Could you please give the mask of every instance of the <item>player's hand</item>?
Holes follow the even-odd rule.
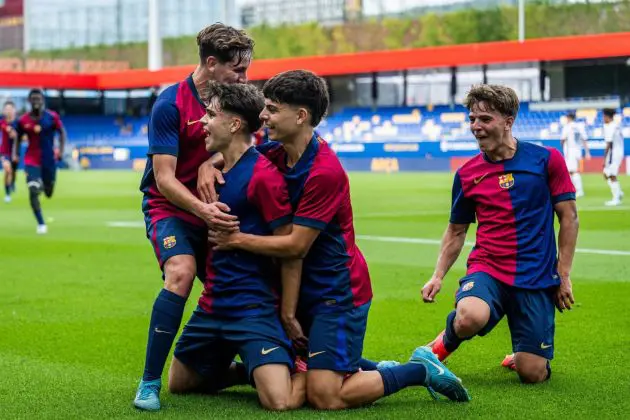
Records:
[[[567,275],[566,277],[562,277],[561,283],[556,292],[555,301],[556,306],[561,313],[566,309],[571,310],[572,304],[575,303],[573,294],[572,289],[572,284],[570,279]]]
[[[301,349],[306,349],[308,345],[308,339],[304,334],[301,326],[297,319],[293,316],[288,316],[282,315],[281,320],[284,328],[288,336],[292,341],[295,347]]]
[[[432,277],[424,286],[422,289],[422,298],[425,303],[431,303],[435,302],[435,296],[440,292],[442,285],[442,280],[434,277]]]
[[[199,166],[198,174],[197,189],[202,201],[206,203],[212,203],[218,201],[218,197],[215,186],[215,183],[224,184],[225,181],[220,170],[219,170],[209,163],[205,163]]]
[[[197,211],[199,217],[206,222],[210,229],[221,231],[234,232],[238,231],[239,223],[237,216],[228,214],[230,209],[226,204],[219,202],[213,202],[208,204],[204,203]]]
[[[18,162],[19,164],[19,157],[15,155],[12,156],[12,161],[17,164]]]
[[[8,125],[7,130],[8,135],[12,140],[16,140],[18,136],[17,137],[17,132],[13,127],[9,126]]]
[[[222,230],[216,230],[210,229],[208,232],[208,242],[214,244],[212,249],[215,251],[226,251],[235,249],[234,245],[237,241],[238,237],[238,232],[230,232]]]

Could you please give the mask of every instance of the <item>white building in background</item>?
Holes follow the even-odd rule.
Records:
[[[148,32],[148,0],[25,0],[26,41],[25,50],[47,50],[74,47],[147,41]],[[240,21],[235,0],[159,0],[161,28],[162,37],[175,37],[185,35],[195,35],[200,29],[214,22],[221,22],[238,26]]]

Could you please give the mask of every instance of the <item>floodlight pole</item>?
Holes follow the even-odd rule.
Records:
[[[149,11],[148,16],[149,19],[148,24],[148,63],[150,71],[155,71],[162,68],[162,42],[160,30],[160,25],[159,0],[148,0],[148,7]]]
[[[518,39],[521,43],[525,41],[525,0],[518,0]]]

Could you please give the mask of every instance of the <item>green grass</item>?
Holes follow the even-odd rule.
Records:
[[[408,389],[365,408],[336,413],[315,413],[307,409],[279,416],[259,410],[255,393],[249,388],[236,388],[217,396],[173,396],[163,390],[163,411],[154,415],[135,411],[131,404],[143,366],[148,322],[153,301],[162,284],[151,247],[141,228],[114,228],[106,226],[107,221],[141,221],[139,174],[128,172],[62,172],[54,200],[43,202],[44,214],[50,219],[48,236],[36,236],[34,219],[28,206],[23,174],[19,173],[18,192],[12,205],[0,205],[0,418],[114,418],[158,416],[162,418],[313,418],[452,418],[457,417],[518,418],[623,418],[630,407],[627,350],[630,345],[630,256],[577,253],[572,277],[577,304],[573,312],[557,315],[556,356],[552,381],[538,386],[522,386],[514,375],[498,365],[510,348],[509,334],[504,322],[490,335],[467,343],[449,360],[449,367],[460,376],[474,397],[470,405],[432,401],[424,389]],[[465,258],[461,257],[448,278],[436,305],[422,305],[419,291],[432,272],[438,246],[430,245],[359,240],[372,272],[375,293],[365,345],[365,356],[374,359],[407,359],[413,348],[430,340],[442,329],[459,277],[463,274]],[[448,219],[451,174],[351,174],[356,231],[362,235],[439,239]],[[608,187],[599,176],[585,176],[586,198],[579,202],[581,227],[578,248],[630,251],[630,207],[610,211],[601,206],[609,197]],[[621,181],[630,192],[630,179],[624,176]],[[196,299],[189,300],[187,314],[193,309]],[[200,284],[196,284],[193,297],[200,294]]]

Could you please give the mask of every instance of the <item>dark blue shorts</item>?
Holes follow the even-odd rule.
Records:
[[[316,314],[309,317],[304,317],[300,319],[305,335],[309,338],[308,353],[308,369],[319,369],[330,370],[345,373],[353,373],[359,370],[359,364],[363,351],[364,340],[367,327],[368,314],[371,302],[350,310]]]
[[[170,217],[153,222],[149,222],[147,226],[147,236],[152,244],[161,269],[169,258],[178,255],[191,255],[195,258],[197,266],[197,276],[203,281],[205,277],[205,270],[207,251],[207,227],[194,225],[184,221],[176,217]]]
[[[511,335],[513,352],[525,352],[535,354],[552,361],[554,354],[555,312],[554,297],[556,287],[537,290],[519,288],[505,284],[482,272],[477,272],[464,277],[460,281],[460,286],[455,297],[457,301],[470,296],[480,298],[490,306],[490,318],[487,324],[477,335],[483,336],[490,332],[505,315],[507,319]]]
[[[286,364],[289,369],[293,369],[294,357],[291,344],[275,312],[268,315],[252,316],[239,319],[230,319],[209,314],[198,306],[185,326],[174,351],[174,356],[180,361],[194,370],[211,383],[212,388],[219,390],[227,386],[228,370],[234,358],[238,354],[245,365],[252,383],[254,368],[268,364]]]
[[[45,167],[26,165],[25,170],[27,177],[27,183],[29,186],[34,186],[41,191],[51,191],[54,186],[56,179],[56,174],[57,170],[55,166],[43,166]]]

